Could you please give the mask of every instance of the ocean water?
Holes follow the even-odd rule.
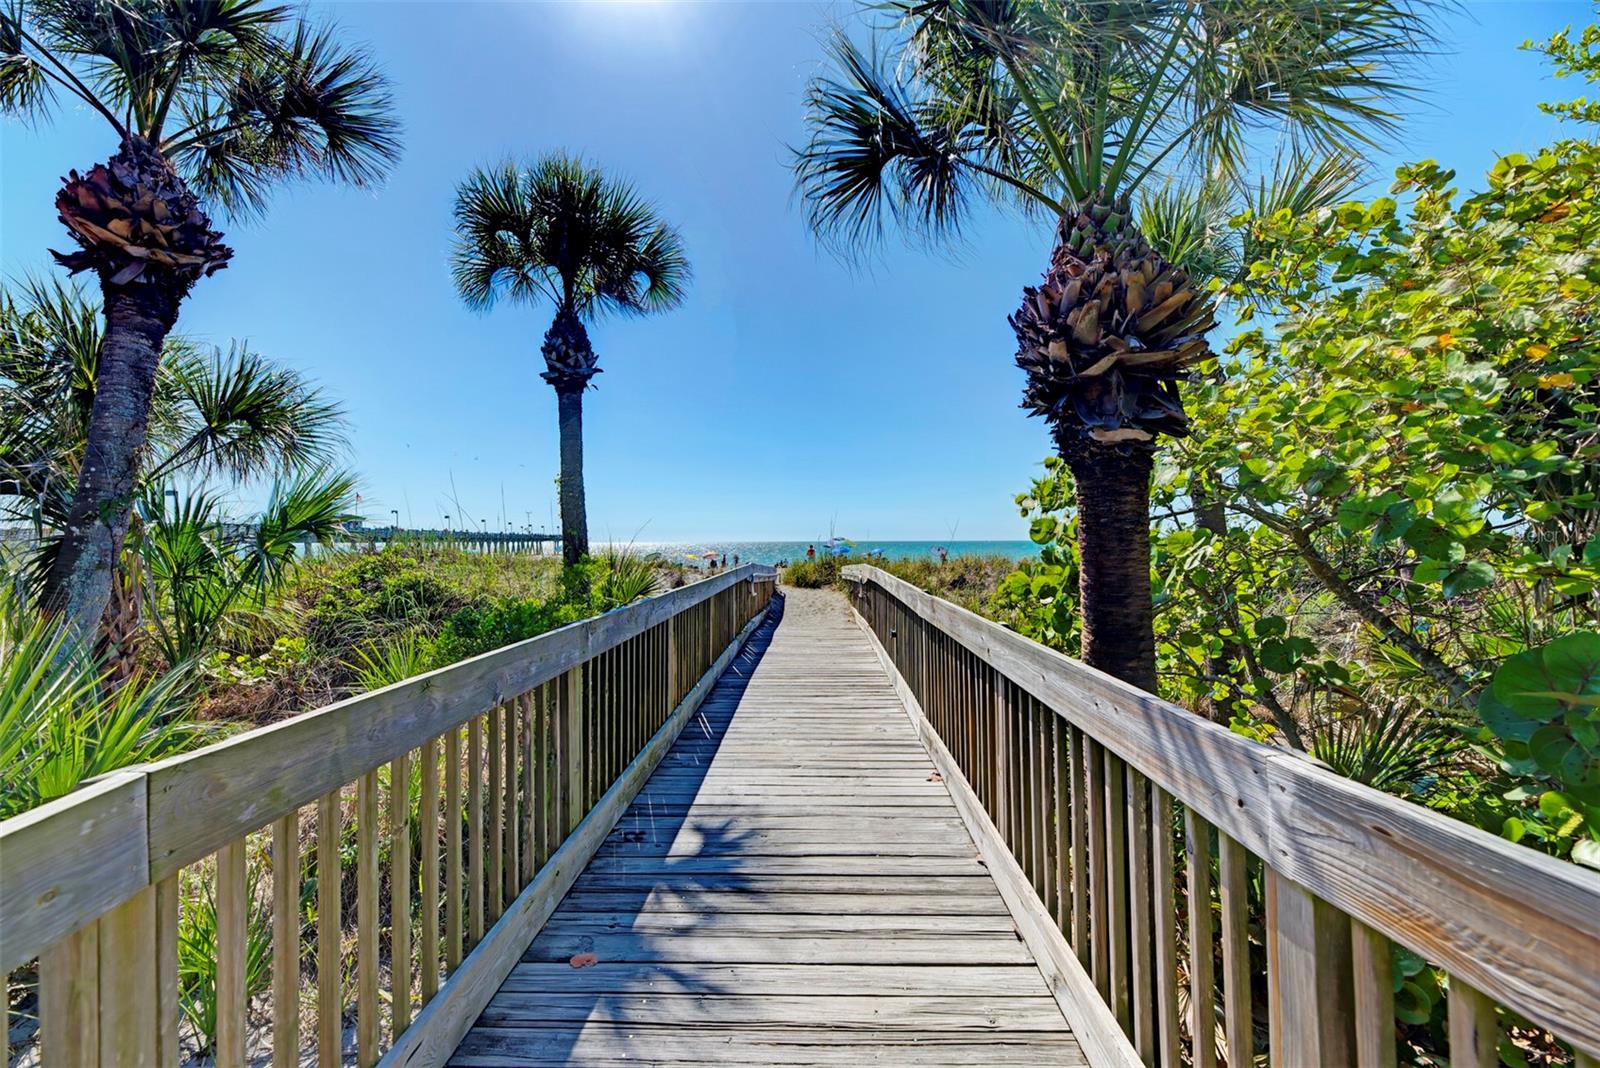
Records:
[[[654,553],[672,561],[687,562],[692,556],[698,561],[708,552],[727,555],[730,566],[736,553],[741,563],[776,564],[804,559],[808,546],[815,546],[819,556],[827,551],[822,541],[713,541],[702,542],[637,542],[632,545],[633,552]],[[853,554],[880,551],[888,559],[934,559],[936,546],[944,546],[952,557],[963,555],[996,555],[1018,560],[1038,554],[1038,546],[1026,540],[1008,541],[960,540],[936,541],[896,541],[863,539],[853,541]]]

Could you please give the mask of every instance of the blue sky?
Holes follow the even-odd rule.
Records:
[[[436,526],[444,512],[500,523],[502,491],[509,523],[550,524],[557,465],[554,394],[537,376],[548,309],[505,305],[484,316],[460,307],[446,274],[451,196],[458,180],[477,163],[564,147],[632,180],[681,229],[697,272],[686,306],[660,318],[604,321],[591,332],[605,370],[585,402],[591,537],[650,541],[817,537],[830,529],[862,538],[972,538],[1025,537],[1012,501],[1049,447],[1042,423],[1022,417],[1007,314],[1045,265],[1049,234],[1001,213],[978,223],[959,252],[938,257],[892,245],[870,270],[848,269],[814,244],[793,201],[786,146],[800,141],[802,94],[831,20],[854,17],[849,3],[574,3],[346,3],[313,5],[369,47],[392,78],[405,126],[406,157],[381,190],[301,186],[280,191],[264,221],[223,226],[237,252],[231,267],[198,285],[179,322],[185,333],[220,344],[234,337],[317,378],[348,410],[366,512],[380,521],[395,507],[406,525]],[[1534,102],[1579,92],[1555,85],[1518,43],[1591,18],[1582,0],[1469,2],[1445,33],[1447,52],[1428,65],[1431,97],[1413,112],[1398,147],[1375,162],[1385,176],[1398,160],[1436,157],[1472,184],[1497,155],[1547,142],[1555,129]],[[0,252],[6,277],[47,268],[46,248],[66,244],[50,205],[61,174],[106,158],[115,148],[100,121],[73,112],[40,129],[0,126]]]

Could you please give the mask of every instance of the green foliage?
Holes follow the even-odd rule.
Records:
[[[358,686],[365,691],[377,690],[423,673],[429,670],[436,654],[430,641],[414,633],[408,633],[357,650],[353,661],[349,666],[355,671]]]
[[[185,870],[177,936],[179,1005],[184,1017],[194,1029],[202,1053],[214,1050],[217,1036],[217,997],[218,944],[217,907],[214,868]],[[272,920],[269,901],[261,891],[262,864],[248,864],[246,881],[245,962],[245,1000],[264,993],[271,986]]]
[[[1600,145],[1578,137],[1498,161],[1479,193],[1460,195],[1452,172],[1429,160],[1399,168],[1390,195],[1319,210],[1244,214],[1235,221],[1251,259],[1243,279],[1220,286],[1243,325],[1232,344],[1186,387],[1195,431],[1161,455],[1152,485],[1152,588],[1162,689],[1170,697],[1255,733],[1265,722],[1347,774],[1560,855],[1593,858],[1593,785],[1600,782],[1592,709],[1572,673],[1600,620],[1600,279]],[[1043,551],[1003,582],[988,610],[1022,632],[1070,652],[1077,644],[1074,486],[1054,460],[1018,503]],[[1522,672],[1517,707],[1490,681],[1499,671]],[[1568,669],[1544,662],[1552,647]]]
[[[596,589],[600,610],[609,611],[654,594],[659,591],[659,581],[655,566],[650,560],[630,550],[612,547],[603,555],[604,574]]]
[[[314,27],[292,8],[251,0],[220,0],[203,5],[177,0],[148,0],[132,9],[110,0],[32,0],[0,9],[0,112],[25,119],[47,119],[64,100],[67,108],[85,107],[105,119],[120,138],[136,136],[159,148],[194,189],[239,214],[261,210],[272,184],[290,179],[319,177],[366,187],[382,178],[399,156],[399,125],[386,80],[360,50],[341,46],[332,27]]]
[[[1570,848],[1574,859],[1600,869],[1600,634],[1582,631],[1510,657],[1498,669],[1480,697],[1478,711],[1486,730],[1499,742],[1507,770],[1524,783],[1543,781],[1554,787],[1538,794],[1537,814],[1515,819],[1504,830],[1518,840],[1535,824],[1537,836],[1558,847]]]
[[[0,818],[6,818],[69,793],[87,779],[133,764],[158,759],[196,744],[205,733],[180,717],[189,693],[187,674],[173,671],[156,680],[137,675],[111,687],[104,666],[87,650],[73,646],[60,628],[27,610],[14,596],[0,588]]]
[[[1524,48],[1541,52],[1550,59],[1557,77],[1581,76],[1589,84],[1600,82],[1600,25],[1591,25],[1584,28],[1575,42],[1572,38],[1570,29],[1561,31],[1542,43],[1526,42]],[[1580,97],[1570,101],[1540,104],[1541,110],[1568,120],[1591,123],[1600,123],[1600,102]]]
[[[503,296],[516,301],[547,301],[556,308],[586,318],[602,313],[644,314],[676,307],[682,300],[691,271],[679,236],[633,188],[580,159],[556,151],[524,165],[511,160],[474,170],[458,189],[454,212],[457,235],[451,266],[458,293],[469,306],[486,310]]]
[[[149,588],[145,604],[156,640],[169,664],[179,664],[216,647],[232,617],[242,608],[263,606],[269,594],[281,585],[287,568],[307,542],[329,543],[345,522],[354,518],[355,480],[350,474],[313,470],[274,485],[265,509],[253,525],[241,529],[223,522],[217,499],[202,490],[181,499],[170,513],[158,491],[146,496],[137,550],[147,569]]]
[[[891,225],[920,238],[938,240],[957,235],[984,199],[1021,208],[1053,222],[1098,196],[1103,204],[1124,200],[1150,178],[1185,183],[1202,173],[1231,200],[1250,197],[1251,139],[1267,130],[1297,162],[1358,154],[1397,126],[1396,105],[1412,93],[1400,74],[1407,60],[1430,43],[1423,5],[1382,0],[1319,0],[1315,3],[1242,0],[1221,11],[1176,0],[1149,0],[1140,4],[950,3],[892,0],[868,47],[841,30],[832,43],[830,69],[810,82],[805,102],[809,139],[794,153],[793,170],[812,228],[847,254],[858,254]]]

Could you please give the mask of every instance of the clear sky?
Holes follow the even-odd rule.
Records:
[[[406,525],[438,526],[445,511],[498,525],[503,491],[509,523],[550,524],[557,459],[554,393],[537,377],[548,309],[504,304],[485,316],[465,311],[453,294],[446,267],[453,188],[473,164],[564,147],[632,180],[682,231],[697,273],[686,306],[662,317],[603,322],[591,331],[605,371],[585,400],[590,529],[595,540],[808,539],[836,531],[862,539],[965,538],[1025,537],[1013,503],[1049,447],[1042,423],[1024,418],[1007,315],[1046,263],[1049,233],[1000,213],[974,227],[966,248],[944,257],[893,246],[869,272],[845,268],[812,242],[793,198],[786,147],[801,140],[801,98],[831,19],[855,17],[849,3],[573,3],[346,3],[313,5],[370,48],[392,78],[405,125],[405,157],[386,187],[371,191],[307,185],[279,192],[265,221],[223,226],[237,254],[228,269],[200,283],[183,309],[180,330],[222,344],[235,337],[312,375],[348,408],[367,515],[384,522],[393,507]],[[1427,68],[1432,95],[1379,166],[1430,156],[1458,169],[1469,187],[1498,153],[1534,148],[1554,134],[1534,102],[1579,91],[1555,86],[1519,42],[1593,17],[1582,0],[1467,1],[1445,32],[1448,52]],[[7,278],[48,266],[47,248],[67,245],[51,205],[61,174],[103,160],[116,148],[102,121],[71,112],[40,130],[0,126],[0,249]]]

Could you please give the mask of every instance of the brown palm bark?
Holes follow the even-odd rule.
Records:
[[[1154,694],[1158,691],[1151,591],[1149,525],[1149,489],[1154,453],[1148,446],[1077,445],[1061,450],[1074,479],[1078,501],[1078,542],[1080,561],[1080,603],[1083,659],[1090,665]]]
[[[541,375],[557,392],[560,460],[560,496],[564,564],[575,565],[589,553],[583,461],[582,396],[594,374],[600,373],[595,354],[581,319],[570,307],[561,307],[545,336],[541,352],[548,368]]]
[[[560,451],[560,498],[563,554],[564,564],[575,565],[589,552],[583,467],[582,387],[575,389],[557,389]]]
[[[54,256],[70,272],[94,270],[101,280],[105,325],[84,455],[58,554],[46,579],[45,604],[83,638],[95,634],[107,612],[131,516],[138,466],[146,441],[150,408],[162,347],[177,318],[179,306],[197,280],[225,267],[232,253],[168,159],[151,143],[130,135],[113,158],[81,175],[71,170],[56,198],[58,216],[80,250]]]
[[[128,531],[140,456],[145,448],[151,403],[163,342],[176,320],[179,303],[187,287],[160,283],[165,279],[147,279],[129,286],[104,286],[106,329],[101,351],[83,461],[58,552],[46,581],[46,602],[81,636],[95,633],[111,601],[114,577]]]

